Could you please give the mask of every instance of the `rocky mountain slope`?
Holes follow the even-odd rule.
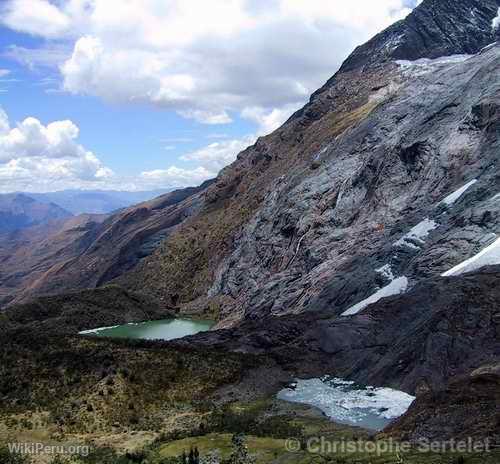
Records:
[[[394,24],[362,46],[358,47],[352,55],[343,64],[341,71],[353,70],[362,66],[403,59],[408,60],[416,60],[422,58],[435,58],[459,54],[474,54],[494,41],[498,36],[498,31],[492,28],[492,21],[498,14],[498,0],[427,0],[421,7],[416,9],[404,20]]]
[[[206,184],[201,187],[175,191],[150,201],[121,210],[113,215],[80,215],[63,222],[44,227],[33,227],[19,233],[0,237],[0,261],[2,265],[0,272],[0,305],[30,300],[33,296],[58,293],[69,290],[97,287],[131,268],[141,259],[149,255],[177,224],[196,209],[199,202],[197,194],[205,188]]]
[[[46,224],[51,222],[69,218],[73,215],[54,203],[47,203],[39,202],[32,198],[24,194],[4,194],[0,196],[0,234],[4,234],[26,228],[32,226]]]
[[[438,276],[491,243],[498,231],[499,183],[497,171],[500,46],[491,45],[499,34],[493,26],[500,4],[497,0],[425,0],[413,13],[356,50],[337,73],[284,126],[240,154],[236,162],[224,169],[215,181],[194,190],[174,193],[118,213],[76,239],[66,252],[44,260],[44,274],[13,285],[14,301],[23,301],[37,295],[96,286],[113,281],[131,289],[156,295],[165,305],[218,313],[225,326],[241,320],[327,308],[338,315],[378,293],[402,291],[429,277]],[[443,201],[456,190],[462,195]]]
[[[353,316],[337,317],[329,311],[307,312],[303,314],[246,321],[231,329],[205,333],[176,342],[180,346],[200,346],[212,349],[222,348],[241,353],[270,356],[281,366],[290,368],[300,378],[329,374],[338,377],[351,379],[365,385],[382,385],[404,390],[417,396],[417,400],[407,414],[385,432],[406,439],[444,439],[480,436],[500,440],[498,407],[500,375],[500,265],[464,276],[429,279],[421,282],[406,294],[384,299]],[[469,418],[472,406],[476,412],[473,418]]]
[[[403,287],[411,287],[421,279],[439,275],[489,244],[498,230],[498,196],[500,189],[497,167],[500,46],[481,49],[496,39],[492,23],[499,9],[497,1],[426,1],[410,16],[356,51],[347,61],[345,66],[298,112],[284,126],[240,154],[236,162],[225,169],[207,190],[199,213],[189,218],[158,250],[119,282],[136,289],[145,287],[167,301],[177,300],[197,306],[217,306],[227,324],[245,317],[253,318],[327,308],[338,315],[396,280]],[[467,52],[475,54],[431,60],[442,53],[454,54]],[[471,186],[458,198],[444,199],[466,185]],[[402,37],[398,43],[391,40],[395,29]],[[463,36],[473,37],[464,45]]]

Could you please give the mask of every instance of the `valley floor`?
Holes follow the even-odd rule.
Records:
[[[30,420],[20,421],[15,430],[6,431],[4,422],[0,432],[0,464],[28,463],[73,464],[167,464],[182,463],[181,456],[189,453],[191,449],[197,449],[202,459],[216,450],[222,462],[229,462],[233,450],[232,439],[236,433],[244,433],[249,453],[255,460],[255,464],[311,464],[321,462],[337,464],[497,464],[500,460],[500,450],[472,453],[451,451],[441,452],[432,452],[416,445],[398,452],[397,444],[382,436],[375,437],[366,430],[336,424],[323,417],[315,410],[306,406],[294,405],[277,400],[269,399],[246,404],[235,402],[220,412],[219,423],[209,433],[189,435],[194,432],[175,433],[131,430],[125,430],[119,433],[79,434],[57,435],[51,427],[43,426],[33,414]],[[51,454],[7,456],[7,442],[36,443],[63,446],[68,450],[72,446],[80,446],[86,450],[85,456],[55,457]],[[341,449],[350,444],[356,444],[358,451]],[[198,416],[199,412],[191,411],[184,414]]]

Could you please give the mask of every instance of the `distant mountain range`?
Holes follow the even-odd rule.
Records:
[[[199,187],[173,191],[148,201],[127,207],[111,214],[83,214],[35,227],[26,227],[21,230],[0,237],[0,307],[19,298],[19,301],[29,299],[32,295],[58,293],[63,288],[95,287],[120,275],[126,270],[133,268],[140,260],[154,252],[163,240],[183,221],[199,207],[200,200],[197,195],[210,185],[212,181],[207,181]],[[71,270],[79,261],[82,267],[66,281],[66,276],[61,280],[58,273],[66,269]],[[43,207],[48,205],[35,201]],[[18,196],[29,197],[20,193]],[[20,295],[24,290],[28,293]]]
[[[0,194],[0,234],[7,233],[34,226],[45,225],[51,222],[63,220],[82,214],[100,215],[118,211],[127,207],[153,199],[171,190],[159,190],[135,192],[90,190],[66,190],[57,192],[41,193],[18,193]]]
[[[172,190],[173,189],[164,189],[162,190],[142,191],[138,192],[116,191],[90,190],[69,190],[46,193],[25,193],[30,197],[42,203],[54,203],[75,215],[82,214],[106,214],[129,206],[135,204],[150,200]]]
[[[13,194],[0,195],[0,233],[6,233],[32,226],[46,224],[50,222],[69,218],[73,215],[66,210],[55,204],[50,202],[40,202],[27,195],[15,193]]]

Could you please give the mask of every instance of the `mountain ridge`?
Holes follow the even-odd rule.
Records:
[[[327,85],[314,94],[309,103],[282,127],[242,153],[234,164],[224,169],[206,193],[205,216],[187,219],[185,230],[201,259],[171,240],[130,274],[117,281],[136,289],[143,285],[168,302],[173,296],[186,303],[190,295],[198,297],[190,306],[218,306],[228,321],[244,318],[244,308],[249,308],[257,318],[260,310],[278,315],[288,311],[300,311],[295,301],[309,299],[311,307],[324,305],[310,289],[312,285],[322,285],[327,293],[336,295],[340,310],[365,298],[380,278],[367,282],[366,270],[355,261],[339,269],[330,290],[324,284],[333,279],[330,272],[300,282],[302,271],[326,261],[324,253],[334,244],[345,257],[343,248],[351,246],[354,257],[360,248],[341,242],[344,234],[364,236],[367,230],[349,231],[350,224],[358,220],[355,214],[370,214],[372,237],[378,241],[396,233],[413,227],[434,211],[428,201],[435,204],[473,178],[475,172],[465,173],[462,156],[477,156],[478,167],[495,159],[492,150],[484,161],[482,151],[490,144],[497,145],[497,82],[493,71],[498,65],[498,46],[462,63],[436,62],[425,65],[399,65],[393,62],[375,64],[337,73]],[[376,205],[363,209],[356,196],[366,195],[374,201],[380,169],[395,169],[393,180],[402,175],[399,185],[402,193],[407,188],[404,183],[422,184],[434,178],[427,188],[431,197],[421,200],[423,209],[418,215],[412,201],[407,203],[407,223],[387,223],[388,206],[379,210]],[[456,251],[448,247],[437,259],[434,271],[422,269],[425,276],[447,270],[454,262]],[[496,213],[490,212],[493,222],[473,240],[479,241],[495,231]],[[457,71],[463,77],[455,86],[455,95],[440,84],[448,79],[454,80]],[[442,139],[442,134],[452,130],[464,145]],[[217,217],[215,211],[226,221],[223,231],[210,222]],[[321,204],[321,215],[307,214],[316,202],[312,192]],[[490,35],[492,9],[486,6],[489,16],[482,24]],[[325,239],[314,245],[311,235],[325,234]],[[472,100],[458,103],[467,87]],[[414,257],[402,249],[402,259],[409,264]],[[342,152],[349,153],[340,164],[333,158]],[[402,124],[407,127],[404,140],[396,127]],[[498,191],[498,182],[493,179],[491,198]],[[384,159],[384,153],[392,153],[392,167]],[[406,110],[408,102],[414,100],[413,114]],[[277,200],[276,204],[266,212],[264,204]],[[202,272],[204,276],[198,284],[190,285]],[[433,4],[427,0],[414,13]],[[255,248],[249,252],[237,250],[248,245]],[[483,86],[477,84],[475,72],[483,79]],[[430,141],[426,131],[434,131],[434,140]],[[373,136],[374,123],[379,125],[378,134]],[[231,273],[230,267],[240,265],[240,270]],[[336,180],[329,178],[335,165]],[[482,2],[468,2],[480,9]],[[474,73],[469,67],[474,61],[477,67]],[[392,133],[390,144],[382,142]],[[388,193],[397,183],[386,185]],[[214,235],[207,239],[207,227]],[[393,103],[399,94],[400,102],[398,106]],[[450,1],[439,3],[450,8]],[[374,262],[374,267],[388,264]],[[358,260],[367,260],[361,253]],[[292,264],[296,269],[286,272]],[[169,265],[175,259],[176,267]]]
[[[45,203],[40,202],[26,194],[20,193],[10,194],[0,195],[0,234],[5,233],[13,232],[20,229],[24,229],[28,227],[42,225],[70,218],[72,214],[53,202]]]
[[[74,215],[83,214],[108,214],[129,206],[153,199],[164,194],[174,189],[161,189],[163,190],[141,191],[134,192],[110,190],[66,190],[54,192],[40,193],[27,193],[25,194],[39,201],[46,203],[54,203],[69,211]]]
[[[381,63],[391,60],[417,60],[423,58],[433,59],[438,57],[463,54],[475,54],[498,38],[500,33],[493,29],[493,19],[498,16],[500,4],[499,0],[424,0],[419,6],[410,13],[408,17],[394,24],[367,42],[356,49],[342,65],[340,72],[345,72],[363,66]]]
[[[198,188],[189,188],[171,192],[154,199],[121,210],[111,215],[79,215],[61,224],[55,224],[51,227],[26,229],[23,234],[4,238],[0,243],[0,259],[4,266],[4,271],[0,273],[0,305],[26,301],[36,296],[60,293],[64,291],[94,288],[111,280],[117,273],[124,272],[135,265],[139,260],[152,253],[170,230],[176,226],[191,209],[196,209],[198,193],[212,182],[208,181]]]

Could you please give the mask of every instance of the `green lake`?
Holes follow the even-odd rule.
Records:
[[[131,323],[123,325],[93,329],[80,332],[80,334],[103,337],[156,340],[172,340],[195,334],[201,332],[210,330],[214,326],[214,321],[200,320],[176,319],[150,321],[138,323]]]

